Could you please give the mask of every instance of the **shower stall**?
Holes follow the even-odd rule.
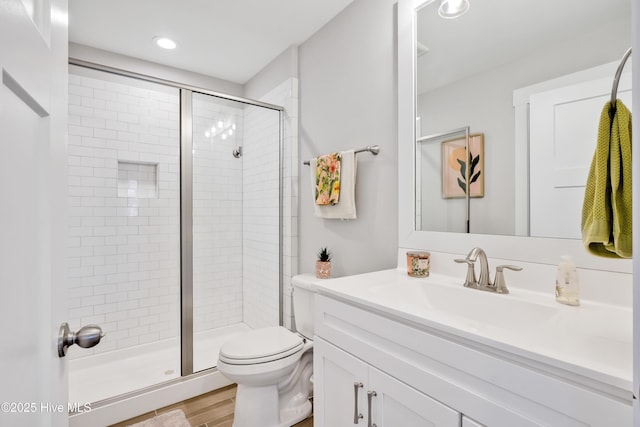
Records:
[[[69,402],[89,402],[95,405],[215,368],[220,344],[230,337],[254,328],[283,324],[282,223],[282,181],[283,125],[282,108],[271,104],[227,96],[132,74],[88,67],[78,62],[69,68],[69,297],[70,323],[72,330],[88,324],[99,324],[107,335],[95,349],[70,348],[69,355]]]

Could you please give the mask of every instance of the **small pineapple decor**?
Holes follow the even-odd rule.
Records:
[[[331,251],[327,247],[323,247],[318,251],[316,265],[316,278],[327,279],[331,276]]]

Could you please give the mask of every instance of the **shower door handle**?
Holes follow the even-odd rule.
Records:
[[[100,326],[96,325],[86,325],[76,332],[71,331],[67,322],[61,324],[58,337],[58,355],[60,358],[65,357],[68,349],[71,345],[76,344],[83,348],[91,348],[98,344],[105,335]]]

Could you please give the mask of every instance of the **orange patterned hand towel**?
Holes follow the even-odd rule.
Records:
[[[339,202],[340,190],[340,179],[341,153],[337,152],[318,157],[316,161],[316,176],[315,201],[317,205],[334,205]]]

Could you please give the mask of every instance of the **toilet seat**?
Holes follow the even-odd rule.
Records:
[[[302,338],[298,335],[280,326],[258,329],[244,334],[240,337],[231,340],[225,343],[220,350],[219,360],[225,363],[233,365],[250,365],[270,362],[285,358],[302,350],[304,343]]]

